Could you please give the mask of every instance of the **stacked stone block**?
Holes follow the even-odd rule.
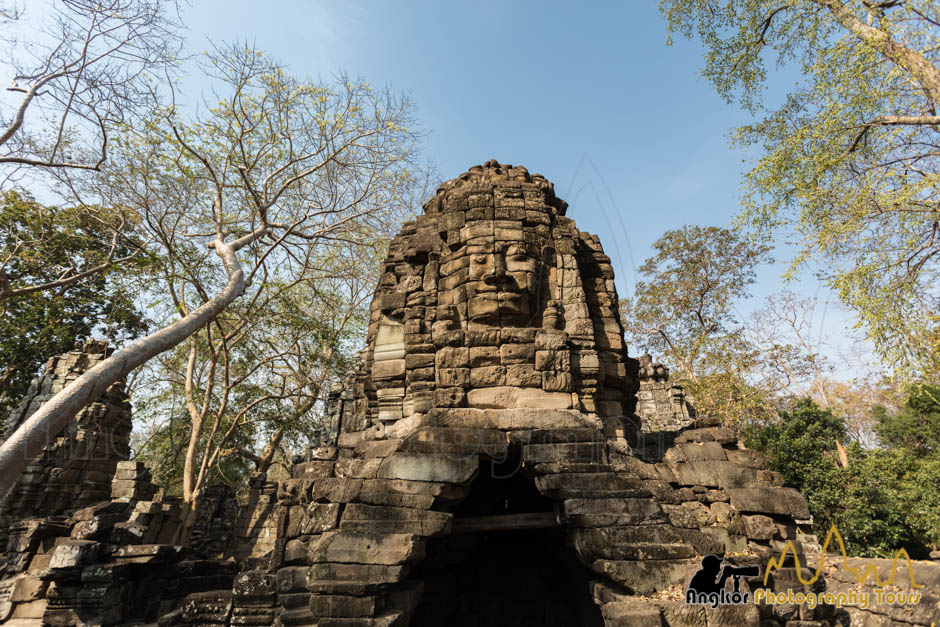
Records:
[[[12,520],[62,514],[108,499],[110,495],[110,485],[117,463],[129,456],[129,435],[131,428],[131,408],[121,382],[113,385],[96,401],[87,406],[59,433],[47,435],[47,444],[39,457],[32,461],[0,506],[0,542],[5,541],[5,529]],[[10,415],[5,428],[5,438],[9,436],[48,399],[110,354],[107,342],[90,340],[76,346],[74,351],[49,359],[41,378],[33,381],[27,396]]]
[[[641,420],[642,430],[647,432],[676,431],[691,424],[695,416],[695,411],[682,386],[669,382],[669,369],[660,363],[654,362],[648,353],[639,357],[639,390],[637,394],[638,399],[636,411]]]

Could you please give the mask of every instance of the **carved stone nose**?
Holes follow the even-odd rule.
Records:
[[[488,285],[495,285],[501,282],[506,274],[506,269],[504,255],[497,253],[492,256],[492,266],[486,273],[483,278],[483,282]]]

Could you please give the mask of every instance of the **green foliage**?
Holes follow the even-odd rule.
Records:
[[[746,445],[765,452],[770,468],[783,474],[787,484],[800,490],[806,499],[814,519],[816,533],[824,536],[833,523],[838,527],[851,554],[862,556],[892,557],[898,548],[904,548],[914,557],[925,557],[940,540],[940,502],[936,489],[940,475],[940,457],[918,455],[900,445],[870,451],[853,442],[847,449],[847,468],[838,462],[838,445],[846,441],[845,427],[841,418],[805,399],[797,403],[791,410],[781,412],[779,420],[762,427],[752,427],[747,435]]]
[[[904,548],[915,558],[927,559],[930,550],[940,539],[937,526],[940,519],[940,504],[936,496],[936,482],[940,468],[940,461],[919,459],[904,449],[866,450],[853,443],[848,450],[850,462],[846,474],[846,487],[839,507],[832,520],[842,531],[854,554],[862,556],[893,557],[898,548]],[[934,483],[920,483],[931,477]]]
[[[749,242],[728,229],[717,227],[686,226],[667,232],[653,244],[656,254],[644,262],[639,271],[644,280],[637,282],[634,299],[621,302],[621,311],[629,341],[642,349],[662,356],[667,363],[678,365],[683,375],[695,381],[701,376],[727,371],[724,361],[728,355],[748,350],[742,343],[733,311],[736,300],[748,295],[747,287],[755,281],[755,266],[769,259],[769,246]]]
[[[127,278],[142,267],[140,263],[109,272],[97,273],[67,288],[41,290],[1,301],[2,315],[0,319],[0,362],[4,369],[0,374],[0,415],[25,394],[31,380],[48,358],[72,349],[73,345],[97,332],[113,340],[137,337],[147,329],[147,322],[132,300],[133,291],[127,289]],[[119,220],[115,211],[82,207],[59,208],[42,206],[26,194],[7,192],[0,201],[0,279],[11,285],[36,285],[52,282],[72,269],[98,265],[105,259],[112,234],[108,219]],[[131,252],[126,246],[117,246],[117,256],[126,256]]]
[[[893,414],[882,406],[875,406],[872,411],[877,421],[875,429],[882,443],[889,448],[901,448],[919,455],[940,455],[940,385],[916,384],[911,387],[908,399],[900,412]]]
[[[796,235],[801,247],[790,272],[814,257],[823,262],[822,277],[854,311],[882,357],[909,379],[935,376],[940,369],[940,274],[937,261],[940,257],[940,169],[937,157],[938,101],[940,78],[936,4],[930,0],[905,0],[887,3],[829,0],[661,0],[670,31],[700,38],[706,49],[704,75],[725,99],[764,117],[735,131],[738,145],[761,147],[764,156],[745,178],[741,222],[767,238],[781,228]],[[763,97],[768,63],[773,61],[799,69],[801,78],[776,110],[763,110]]]
[[[746,439],[747,446],[765,452],[770,468],[781,473],[787,483],[801,491],[807,499],[811,514],[819,521],[829,520],[835,507],[839,503],[843,483],[833,458],[837,445],[845,439],[845,431],[843,421],[829,411],[822,410],[810,400],[804,399],[796,404],[790,411],[782,411],[778,420],[764,427],[751,430]]]

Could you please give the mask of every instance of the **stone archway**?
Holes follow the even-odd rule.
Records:
[[[453,624],[604,625],[597,606],[597,583],[606,589],[622,590],[606,570],[611,545],[633,544],[638,538],[602,538],[609,528],[630,530],[638,525],[668,527],[663,512],[641,480],[615,472],[608,462],[608,443],[600,430],[586,426],[578,412],[562,410],[447,410],[432,413],[437,424],[420,428],[402,440],[371,441],[359,450],[364,456],[336,460],[336,479],[313,479],[304,523],[289,522],[287,537],[302,536],[287,543],[285,560],[312,564],[309,569],[294,565],[277,573],[288,624],[308,624],[303,619],[369,618],[368,624],[424,625]],[[690,546],[677,547],[654,534],[643,537],[636,560],[653,554],[657,560],[679,558],[681,568],[693,553]],[[323,524],[334,528],[318,533],[310,513],[323,512]],[[465,418],[487,427],[458,426]],[[304,609],[292,610],[295,599]]]
[[[494,627],[522,625],[560,627],[565,626],[598,627],[603,625],[603,619],[590,594],[590,572],[577,558],[566,537],[566,531],[557,521],[557,504],[539,492],[532,472],[522,466],[522,446],[511,445],[504,460],[497,461],[481,455],[479,472],[471,484],[466,498],[454,508],[451,534],[428,540],[425,559],[413,571],[412,578],[423,582],[423,595],[410,622],[413,627],[489,625]]]

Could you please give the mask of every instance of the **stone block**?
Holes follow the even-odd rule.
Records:
[[[535,477],[536,486],[543,495],[553,499],[578,498],[647,497],[652,495],[644,485],[643,480],[621,476],[615,473],[563,473]]]
[[[752,469],[740,466],[730,461],[710,460],[692,462],[668,463],[667,467],[672,471],[676,482],[681,485],[714,487],[723,489],[744,487],[753,484],[756,479],[756,472]]]
[[[477,368],[489,366],[500,366],[500,348],[496,346],[471,346],[469,350],[470,368]]]
[[[436,366],[438,369],[447,368],[468,368],[470,364],[470,358],[469,349],[465,347],[443,347],[436,352]]]
[[[772,487],[751,487],[727,490],[730,498],[731,505],[743,513],[753,513],[790,516],[797,520],[807,520],[811,517],[805,499],[794,488]]]
[[[737,437],[734,431],[728,428],[722,427],[705,427],[707,428],[692,429],[684,431],[676,438],[676,443],[691,442],[701,442],[714,441],[723,444],[732,444],[737,442]]]
[[[762,515],[743,515],[741,518],[746,536],[750,539],[763,540],[769,540],[777,536],[777,528],[772,518]]]
[[[501,431],[488,429],[455,428],[437,427],[429,426],[420,428],[406,439],[400,448],[401,452],[422,453],[437,453],[453,455],[483,455],[496,459],[504,459],[507,454],[507,435]]]
[[[599,421],[592,423],[591,417],[576,411],[561,409],[523,409],[441,408],[430,411],[430,424],[437,426],[478,428],[509,430],[519,430],[565,428],[582,428],[588,426],[599,426]]]
[[[406,369],[413,369],[431,367],[435,366],[435,355],[423,353],[424,354],[409,354],[405,355],[405,361]]]
[[[436,381],[439,386],[448,387],[465,387],[469,386],[470,380],[470,368],[436,368]]]
[[[518,344],[508,343],[500,346],[500,362],[502,365],[523,364],[534,362],[535,349],[533,344]]]
[[[95,560],[102,545],[98,542],[87,540],[79,540],[68,538],[58,542],[53,552],[49,565],[49,569],[68,569],[88,565]]]
[[[340,505],[336,503],[313,503],[303,506],[299,505],[290,507],[288,511],[288,522],[286,530],[286,538],[293,538],[303,535],[325,532],[336,528],[338,524]]]
[[[385,459],[378,471],[378,477],[392,479],[401,479],[415,481],[458,483],[468,482],[476,475],[479,465],[478,458],[474,456],[468,456],[464,457],[432,454],[419,454],[397,453]]]
[[[569,524],[580,527],[594,527],[618,525],[630,525],[645,524],[662,520],[663,512],[659,505],[653,500],[649,498],[610,498],[608,499],[568,499],[563,502],[563,519]]]
[[[540,409],[570,409],[572,405],[571,393],[551,392],[537,389],[502,386],[475,389],[470,389],[467,393],[467,404],[471,407],[486,409],[511,409],[515,408]]]
[[[442,512],[396,507],[385,507],[360,504],[350,504],[345,507],[340,525],[340,530],[356,533],[383,534],[410,534],[418,536],[436,536],[449,534],[451,528],[452,514]]]
[[[541,374],[531,364],[515,364],[506,366],[506,377],[505,382],[507,386],[518,387],[532,387],[536,388],[541,387]]]
[[[335,473],[337,477],[348,478],[372,478],[376,476],[376,473],[383,460],[380,458],[371,458],[369,459],[342,459],[335,461]]]
[[[466,402],[466,391],[461,387],[442,387],[434,390],[432,401],[434,407],[443,408],[452,408],[462,407]]]
[[[523,446],[523,458],[527,464],[554,463],[597,463],[602,464],[607,462],[607,442],[576,442],[572,443],[533,444]]]
[[[542,388],[548,392],[571,392],[573,380],[571,373],[551,371],[541,371],[542,383]]]
[[[333,474],[334,463],[330,461],[314,460],[316,461],[303,462],[299,464],[295,465],[293,476],[296,478],[304,478],[309,479],[329,477]]]
[[[662,504],[662,507],[672,525],[681,528],[700,528],[707,527],[716,523],[716,518],[709,508],[702,503],[697,501],[683,503],[679,505]]]
[[[505,382],[505,368],[502,366],[482,366],[480,367],[470,368],[470,387],[483,387],[502,386]]]
[[[767,468],[766,457],[762,452],[754,450],[726,450],[727,459],[739,465],[758,470]]]
[[[405,359],[392,359],[373,363],[372,374],[372,378],[376,380],[404,378],[406,367]]]
[[[354,533],[343,531],[332,531],[312,538],[308,544],[309,559],[314,563],[327,563],[325,562],[382,565],[395,565],[422,559],[424,555],[424,545],[420,538],[407,534],[388,534]]]
[[[689,462],[715,460],[727,460],[726,450],[717,442],[711,441],[698,443],[694,442],[678,443],[672,448],[667,450],[664,457],[667,461],[678,462]]]
[[[377,608],[375,596],[326,595],[312,594],[309,600],[309,609],[312,616],[321,617],[366,618],[374,616]]]

